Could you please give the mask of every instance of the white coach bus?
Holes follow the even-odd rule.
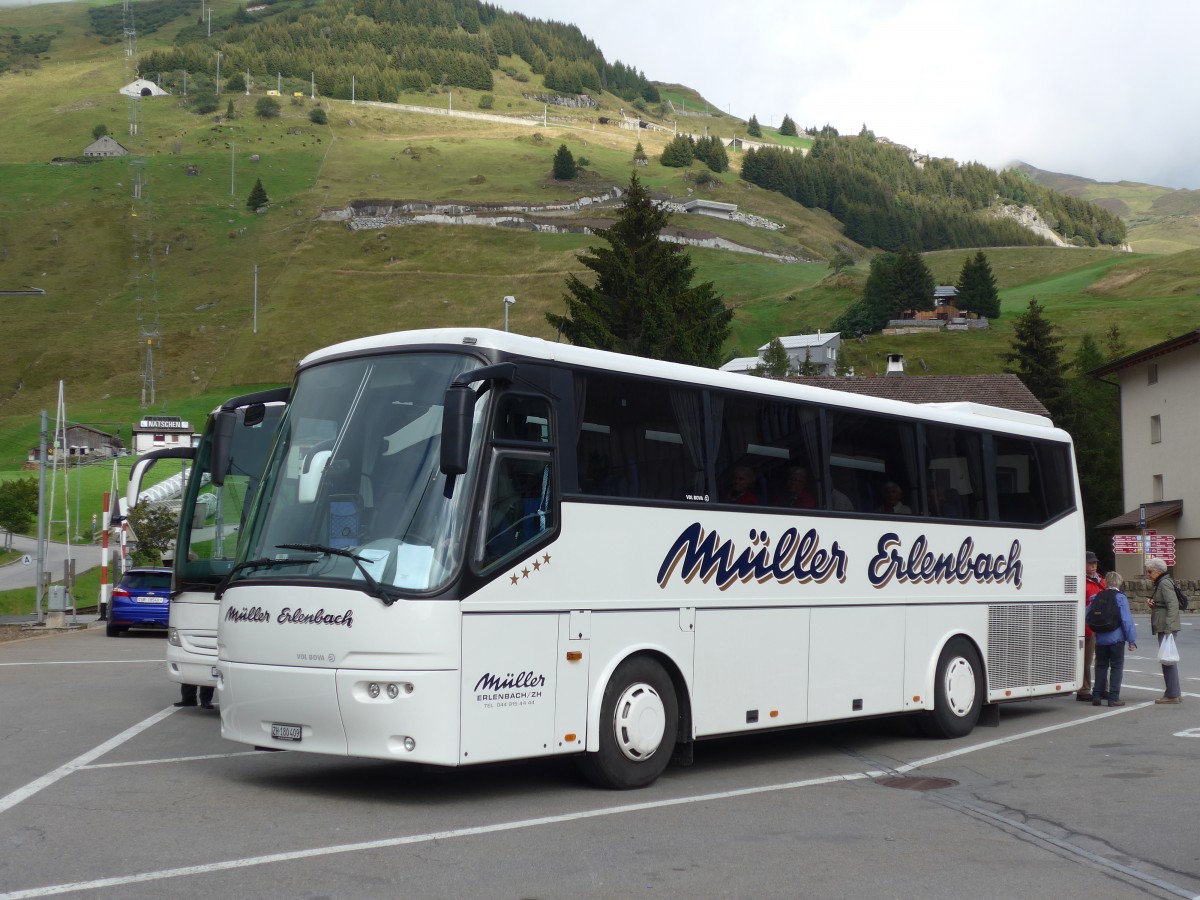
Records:
[[[131,472],[125,497],[129,508],[137,504],[145,474],[162,459],[192,461],[192,468],[183,490],[175,549],[166,656],[168,678],[173,682],[207,686],[216,685],[217,619],[216,587],[233,567],[239,531],[264,468],[272,440],[285,408],[290,388],[281,388],[230,398],[210,414],[197,446],[152,451],[138,458]]]
[[[675,758],[687,763],[698,739],[822,722],[911,713],[935,736],[963,737],[996,703],[1071,692],[1080,678],[1082,520],[1070,438],[1044,418],[975,404],[914,405],[586,349],[488,330],[444,329],[389,334],[341,343],[301,360],[287,411],[220,600],[218,684],[223,737],[260,747],[454,766],[551,755],[575,755],[593,782],[618,789],[648,785]]]

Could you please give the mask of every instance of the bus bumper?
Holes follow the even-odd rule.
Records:
[[[459,764],[458,671],[400,671],[268,666],[220,662],[217,688],[223,738],[259,747],[440,765]]]

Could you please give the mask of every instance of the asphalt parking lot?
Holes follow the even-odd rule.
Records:
[[[172,707],[178,688],[166,680],[161,633],[107,639],[102,628],[0,644],[0,900],[56,896],[99,898],[718,898],[1197,897],[1200,893],[1200,796],[1193,767],[1200,762],[1200,625],[1186,615],[1181,640],[1184,704],[1155,707],[1163,683],[1145,618],[1137,617],[1143,648],[1127,657],[1125,708],[1111,709],[1059,698],[1003,707],[999,724],[957,741],[925,740],[905,718],[863,722],[699,743],[691,768],[671,767],[659,782],[641,791],[612,794],[585,785],[568,759],[441,770],[295,753],[263,753],[221,740],[217,712]]]

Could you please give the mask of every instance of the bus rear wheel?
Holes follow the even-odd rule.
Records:
[[[974,729],[984,702],[984,681],[982,665],[972,644],[964,638],[956,637],[947,643],[939,658],[935,679],[934,710],[923,714],[921,722],[923,731],[931,737],[954,738],[966,736]]]
[[[657,779],[669,764],[678,731],[678,703],[671,679],[660,664],[646,657],[634,657],[621,663],[614,672],[605,690],[600,717],[599,749],[582,757],[579,765],[586,778],[597,786],[621,790],[644,787]]]

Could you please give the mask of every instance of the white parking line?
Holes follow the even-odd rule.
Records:
[[[1033,737],[1089,723],[1151,705],[1144,703],[1098,713],[1078,719],[966,747],[913,762],[889,771],[871,770],[791,782],[604,808],[488,825],[262,855],[198,865],[42,887],[0,894],[0,900],[19,900],[161,880],[192,875],[200,875],[283,862],[496,833],[617,815],[824,785],[873,779],[894,773],[903,773],[949,759]]]
[[[99,757],[129,740],[176,712],[176,708],[171,706],[152,716],[21,788],[0,799],[0,813],[4,812],[71,773],[87,765]]]
[[[152,659],[110,660],[78,660],[56,661],[18,662],[12,662],[0,663],[0,667],[35,666],[82,665],[141,663],[165,663],[164,659],[160,657]]]
[[[181,757],[119,762],[113,763],[100,763],[77,767],[82,770],[88,770],[134,766],[197,761],[228,758],[243,756],[262,756],[264,751],[256,750]]]

